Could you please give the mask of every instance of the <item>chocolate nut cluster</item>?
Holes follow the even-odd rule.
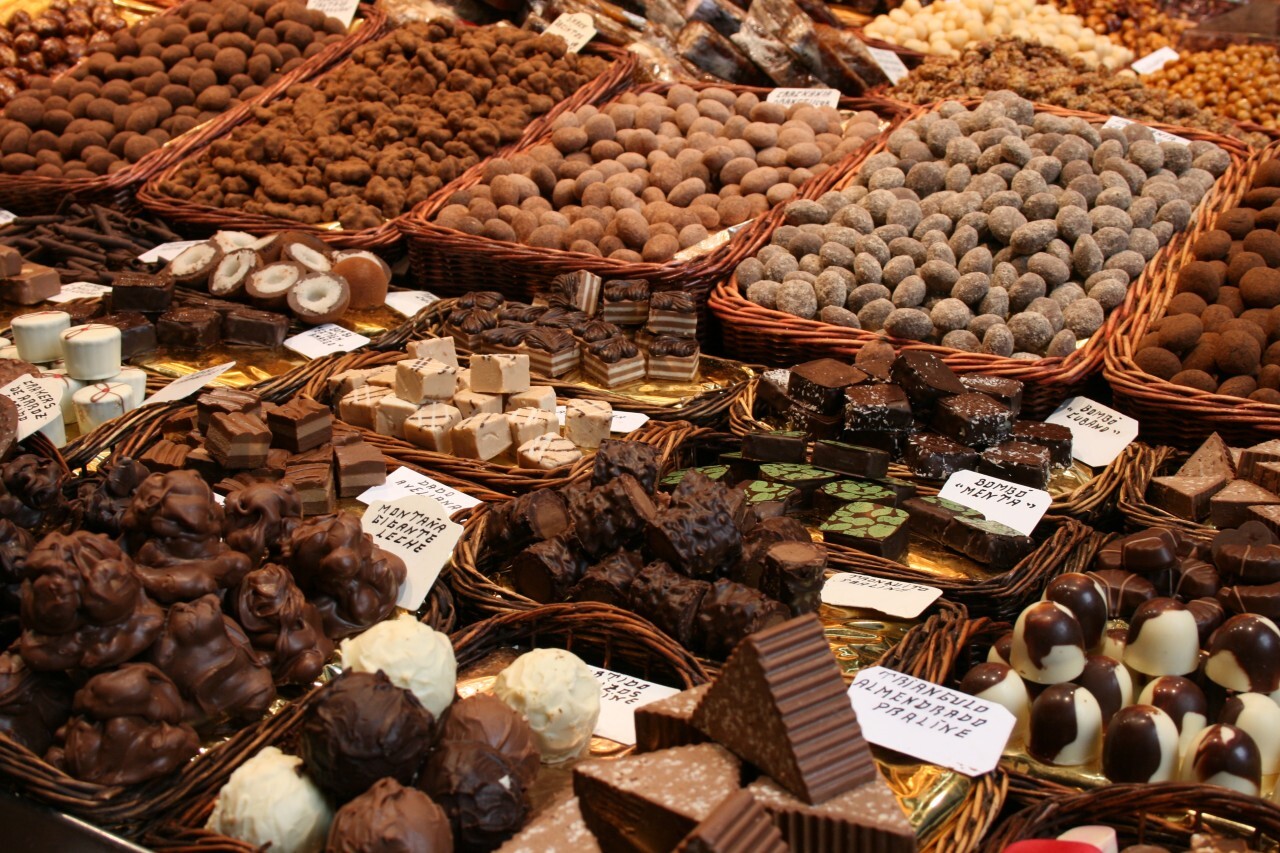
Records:
[[[902,340],[927,341],[960,350],[1029,359],[1067,355],[1098,330],[1160,248],[1188,226],[1195,206],[1231,163],[1228,154],[1209,142],[1155,142],[1150,129],[1133,123],[1120,129],[1095,127],[1083,119],[1034,112],[1031,102],[1006,91],[991,93],[973,110],[951,101],[891,133],[886,151],[866,159],[849,188],[789,204],[770,245],[739,265],[735,276],[751,302],[808,319],[888,334]]]
[[[58,75],[79,61],[86,52],[111,41],[111,34],[127,26],[110,0],[54,0],[47,8],[35,15],[24,9],[13,12],[0,30],[0,104],[7,102],[29,83],[32,77]]]
[[[163,194],[197,203],[310,224],[338,222],[346,229],[371,228],[402,214],[502,146],[517,140],[532,120],[544,114],[602,71],[607,62],[591,55],[568,54],[562,39],[509,27],[475,27],[443,20],[408,23],[387,37],[358,48],[350,61],[316,82],[293,87],[287,100],[258,109],[255,121],[241,126],[159,184]]]
[[[675,85],[666,93],[628,93],[601,109],[588,105],[559,118],[550,140],[514,156],[490,161],[482,184],[456,193],[435,220],[442,226],[471,234],[548,249],[567,250],[626,261],[662,263],[721,229],[740,224],[793,197],[804,182],[821,173],[880,131],[876,114],[862,111],[846,121],[836,109],[762,102],[753,92],[737,94],[717,86],[697,91],[686,85]]]
[[[1212,229],[1197,240],[1192,248],[1195,259],[1179,271],[1175,294],[1163,318],[1155,322],[1140,343],[1133,359],[1143,371],[1174,383],[1199,390],[1280,405],[1280,232],[1280,159],[1262,163],[1240,206],[1220,213]]]
[[[176,13],[154,17],[114,34],[110,42],[98,45],[77,67],[52,82],[40,77],[6,103],[0,125],[0,169],[9,174],[30,174],[54,178],[86,178],[113,173],[136,162],[178,136],[257,95],[271,82],[346,33],[341,22],[309,9],[302,0],[211,0],[184,5]]]

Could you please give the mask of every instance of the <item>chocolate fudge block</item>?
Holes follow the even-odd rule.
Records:
[[[764,777],[751,783],[747,789],[771,814],[792,850],[807,853],[844,853],[848,851],[874,851],[878,853],[913,853],[917,849],[915,832],[889,786],[878,777],[852,790],[813,805],[796,798],[770,778]]]
[[[846,428],[851,431],[883,432],[909,429],[914,424],[911,404],[904,390],[896,385],[874,384],[850,387],[845,390],[845,406],[844,411]]]
[[[890,459],[888,453],[882,450],[838,441],[819,441],[815,445],[812,457],[812,466],[857,477],[878,478],[886,476]]]
[[[1064,468],[1072,465],[1072,434],[1069,428],[1058,424],[1029,421],[1017,421],[1013,426],[1012,440],[1043,446],[1050,451],[1051,466]]]
[[[774,600],[758,590],[724,578],[719,578],[712,584],[701,600],[695,620],[695,640],[698,649],[711,658],[725,659],[739,643],[749,635],[786,621],[791,615],[788,607]]]
[[[1280,462],[1280,439],[1274,439],[1254,445],[1242,451],[1236,471],[1237,478],[1253,481],[1253,466],[1260,462]]]
[[[877,778],[875,763],[846,694],[844,680],[824,636],[821,621],[812,613],[749,636],[739,644],[693,714],[693,722],[699,729],[781,783],[789,792],[809,803],[821,803]]]
[[[786,412],[790,405],[790,399],[787,395],[790,379],[790,370],[783,368],[773,368],[762,372],[756,390],[757,400],[774,412],[780,414]]]
[[[958,470],[972,470],[978,461],[978,454],[975,450],[943,436],[927,433],[917,433],[908,439],[903,461],[915,475],[932,480],[945,480]]]
[[[779,516],[761,520],[744,534],[740,560],[729,571],[728,576],[735,581],[757,588],[761,587],[765,564],[765,557],[768,550],[774,544],[785,541],[812,542],[808,529],[797,519],[787,516]]]
[[[1249,511],[1250,519],[1263,524],[1275,534],[1280,535],[1280,504],[1264,504],[1251,506]]]
[[[601,602],[624,608],[627,604],[632,583],[643,566],[643,562],[638,552],[618,551],[586,569],[580,579],[568,593],[569,600]]]
[[[274,349],[280,347],[288,335],[289,321],[287,316],[273,312],[241,307],[237,307],[222,316],[222,337],[226,342]]]
[[[173,308],[159,316],[156,325],[157,341],[162,345],[188,349],[205,349],[218,343],[221,339],[222,316],[215,310],[203,308]]]
[[[270,445],[271,433],[263,422],[254,415],[241,412],[212,414],[206,433],[206,448],[214,459],[226,469],[245,469],[262,467],[265,463]]]
[[[961,515],[954,518],[944,534],[945,542],[948,546],[985,565],[996,571],[1005,571],[1012,568],[1034,550],[1035,545],[1031,538],[999,522]]]
[[[801,506],[808,506],[811,502],[813,494],[819,486],[837,479],[837,474],[809,465],[790,463],[765,463],[760,466],[760,477],[767,481],[789,485],[797,489],[799,493],[798,501]]]
[[[648,703],[635,709],[634,716],[636,736],[636,752],[641,753],[705,742],[707,737],[692,724],[693,711],[711,685],[707,682],[663,699]]]
[[[773,544],[764,553],[764,571],[761,581],[761,590],[769,597],[787,606],[794,615],[816,611],[820,602],[820,595],[825,579],[826,555],[825,548],[815,542],[787,541]]]
[[[894,361],[891,374],[893,382],[902,388],[914,407],[929,409],[938,401],[947,396],[965,393],[965,389],[957,375],[941,358],[931,353],[912,350],[900,353]]]
[[[586,562],[564,535],[534,543],[517,555],[511,564],[510,569],[516,590],[525,596],[540,603],[553,603],[565,600],[586,569]]]
[[[0,282],[0,295],[5,301],[23,305],[35,305],[57,295],[61,290],[61,278],[56,270],[42,265],[24,261],[20,270],[17,274],[5,277]]]
[[[114,277],[110,297],[111,310],[116,312],[131,311],[150,313],[163,313],[169,309],[173,298],[174,282],[170,276],[163,274],[153,274],[137,272],[121,272]]]
[[[1191,521],[1200,522],[1207,518],[1210,508],[1210,498],[1227,484],[1227,480],[1220,476],[1177,476],[1153,477],[1148,486],[1146,496],[1150,503],[1174,515]]]
[[[645,566],[635,577],[630,588],[630,607],[636,613],[651,622],[682,645],[689,648],[693,643],[696,617],[703,598],[712,586],[706,581],[690,579],[674,571],[665,563],[658,561]]]
[[[126,360],[156,350],[158,342],[155,324],[139,312],[124,312],[103,315],[94,321],[101,324],[114,326],[121,330],[121,359]]]
[[[932,420],[932,428],[938,433],[975,449],[982,449],[999,444],[1006,440],[1012,432],[1014,424],[1014,414],[1010,409],[989,396],[981,393],[969,392],[944,398],[937,403]]]
[[[807,443],[805,432],[800,431],[776,431],[774,432],[752,432],[743,436],[741,451],[743,458],[764,462],[805,462]]]
[[[839,414],[823,414],[804,404],[794,401],[788,411],[788,422],[795,429],[801,431],[813,439],[834,439],[839,438],[844,428],[843,416]]]
[[[915,484],[908,481],[892,477],[878,478],[877,483],[894,492],[896,499],[895,505],[901,505],[902,502],[916,496],[918,490]]]
[[[826,541],[845,545],[870,554],[892,560],[899,560],[906,554],[908,539],[907,523],[909,516],[906,511],[889,506],[864,502],[856,502],[840,507],[818,526]]]
[[[891,506],[900,506],[898,495],[895,491],[877,482],[856,480],[838,480],[821,486],[814,494],[812,503],[815,510],[825,518],[841,506],[849,503],[860,502],[876,503]]]
[[[334,447],[334,459],[337,472],[339,497],[355,497],[368,489],[384,484],[386,480],[386,462],[380,450],[368,444],[362,442]]]
[[[290,464],[287,468],[282,482],[289,484],[297,491],[304,516],[322,515],[335,512],[336,502],[333,467],[330,461],[297,464]]]
[[[166,439],[161,439],[151,445],[137,460],[152,473],[164,473],[181,469],[185,467],[187,458],[191,452],[191,448]]]
[[[788,387],[788,395],[792,401],[800,403],[824,415],[832,415],[840,412],[844,390],[848,387],[864,383],[868,376],[862,371],[852,366],[830,358],[824,358],[794,366],[791,370]]]
[[[725,482],[732,483],[759,478],[759,463],[752,460],[745,459],[739,451],[721,453],[717,460],[726,468],[727,472],[722,478]]]
[[[284,404],[268,407],[266,421],[272,435],[272,445],[294,453],[301,453],[321,446],[330,442],[332,437],[333,415],[328,407],[306,397],[294,397]]]
[[[1019,441],[1010,441],[983,452],[978,461],[977,472],[1041,490],[1047,488],[1050,477],[1051,460],[1050,451],[1042,446]]]
[[[901,506],[909,515],[911,533],[944,544],[947,530],[955,519],[962,517],[974,519],[984,518],[981,513],[949,500],[934,496],[913,497],[902,502]]]
[[[225,413],[240,412],[261,417],[261,397],[251,392],[228,388],[215,387],[200,393],[196,398],[197,416],[197,428],[202,432],[207,430],[211,416],[215,413]]]
[[[715,482],[724,479],[729,475],[729,467],[725,465],[712,465],[693,468],[679,469],[664,476],[659,483],[659,490],[669,492],[676,488],[686,475],[691,471],[697,471]]]
[[[902,457],[905,452],[912,431],[904,429],[887,431],[855,430],[846,430],[841,438],[847,443],[869,447],[886,452],[891,458],[896,459]]]
[[[1212,433],[1176,472],[1176,476],[1218,476],[1228,481],[1235,478],[1235,465],[1231,449],[1217,433]]]
[[[780,831],[762,805],[747,790],[739,790],[724,800],[714,811],[683,839],[677,849],[681,853],[788,853],[790,847],[784,842]]]
[[[982,374],[968,374],[960,376],[961,383],[967,391],[982,393],[989,395],[1008,408],[1015,416],[1019,413],[1023,396],[1023,383],[1017,380]]]
[[[1221,530],[1238,527],[1251,518],[1250,507],[1261,505],[1280,504],[1280,497],[1246,480],[1239,479],[1230,482],[1211,497],[1209,517],[1212,524]]]

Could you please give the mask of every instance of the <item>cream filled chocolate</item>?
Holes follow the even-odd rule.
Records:
[[[1235,726],[1250,735],[1259,749],[1262,775],[1270,775],[1280,770],[1280,706],[1268,696],[1258,693],[1241,693],[1226,700],[1219,718],[1219,723]]]
[[[1253,614],[1241,614],[1232,617],[1214,632],[1209,643],[1209,658],[1205,666],[1205,674],[1217,684],[1233,691],[1271,693],[1280,688],[1280,631],[1270,619]]]
[[[1002,706],[1015,716],[1017,722],[1009,740],[1016,740],[1023,735],[1029,720],[1030,708],[1030,698],[1025,684],[1017,673],[1005,663],[985,662],[971,668],[958,686],[961,691]]]
[[[1204,691],[1194,682],[1181,676],[1164,676],[1152,680],[1144,688],[1138,698],[1138,703],[1158,707],[1169,715],[1179,732],[1179,752],[1184,755],[1190,743],[1206,725],[1208,720],[1208,704]]]
[[[1181,776],[1182,780],[1222,786],[1252,796],[1258,796],[1261,780],[1261,758],[1257,745],[1249,734],[1234,726],[1219,724],[1206,727],[1191,743],[1182,762]]]
[[[1070,610],[1080,624],[1086,649],[1093,649],[1100,643],[1108,614],[1108,602],[1105,589],[1094,579],[1082,573],[1066,573],[1054,578],[1045,589],[1043,600],[1056,602]]]
[[[1097,700],[1100,708],[1103,725],[1106,726],[1117,711],[1133,702],[1134,689],[1129,670],[1121,663],[1113,659],[1097,655],[1092,655],[1087,658],[1083,672],[1075,679],[1075,683],[1087,689]]]
[[[1178,730],[1171,717],[1159,708],[1151,705],[1137,704],[1123,708],[1113,716],[1108,726],[1103,745],[1103,773],[1114,783],[1148,783],[1169,781],[1173,779],[1178,768],[1179,744]]]
[[[1039,684],[1056,684],[1074,679],[1083,671],[1085,663],[1085,648],[1080,624],[1066,607],[1051,601],[1042,601],[1023,609],[1015,624],[1010,652],[1010,663],[1021,677]]]
[[[1124,656],[1124,663],[1132,669],[1149,676],[1182,675],[1195,671],[1198,666],[1200,649],[1195,617],[1184,605],[1171,598],[1154,598],[1139,606],[1131,619]]]
[[[1056,684],[1041,692],[1031,707],[1028,752],[1039,761],[1058,766],[1076,766],[1089,763],[1096,758],[1101,744],[1102,724],[1101,711],[1097,701],[1089,691],[1075,684]]]

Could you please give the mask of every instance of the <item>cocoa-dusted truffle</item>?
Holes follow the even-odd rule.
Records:
[[[239,719],[255,719],[264,713],[276,696],[270,670],[263,665],[242,629],[230,617],[223,614],[218,596],[210,594],[189,603],[180,602],[173,605],[168,612],[163,631],[150,652],[150,659],[174,681],[186,701],[187,718],[193,721],[216,720],[225,715]]]
[[[25,661],[35,670],[100,669],[125,662],[149,648],[158,636],[164,621],[164,611],[147,597],[142,580],[130,558],[105,536],[80,531],[72,534],[51,533],[27,557],[21,594],[21,617],[24,630],[18,647]]]
[[[376,782],[368,791],[352,800],[337,811],[330,827],[325,850],[329,853],[367,853],[372,850],[393,853],[434,853],[453,850],[453,839],[449,821],[443,810],[422,791],[405,787],[391,777]]]
[[[1140,349],[1134,356],[1135,363],[1143,371],[1159,378],[1169,380],[1182,371],[1182,363],[1175,354],[1163,348],[1153,346]]]
[[[75,694],[72,717],[60,733],[60,744],[51,749],[47,758],[76,778],[102,785],[129,785],[161,777],[177,769],[196,754],[199,744],[195,730],[185,723],[183,702],[174,683],[155,667],[145,663],[133,663],[93,677]]]
[[[446,741],[433,751],[418,783],[445,811],[449,818],[456,844],[462,849],[492,850],[519,830],[529,809],[528,794],[521,777],[502,754],[488,744],[475,741]]]
[[[139,486],[150,474],[147,468],[130,457],[113,455],[99,470],[99,477],[96,481],[84,483],[78,488],[78,497],[84,527],[92,532],[101,533],[114,537],[121,533],[121,520]]]
[[[440,742],[457,741],[472,741],[486,744],[501,754],[526,788],[531,786],[541,766],[541,758],[534,733],[523,716],[500,699],[487,693],[473,695],[455,702],[448,708],[440,730]]]
[[[288,570],[278,564],[267,564],[245,576],[228,600],[228,608],[248,636],[253,647],[272,670],[276,683],[308,684],[317,678],[334,649],[333,642],[324,634],[323,621],[315,607],[307,601]]]
[[[392,611],[407,573],[404,562],[397,556],[374,545],[371,537],[363,531],[359,519],[351,513],[341,512],[334,515],[309,519],[295,527],[289,538],[289,566],[298,584],[321,613],[327,634],[334,639],[350,636],[388,617]]]
[[[20,655],[15,652],[0,653],[0,732],[38,754],[43,754],[53,741],[54,732],[66,721],[71,708],[72,690],[70,682],[60,673],[38,673],[29,668]]]
[[[248,556],[258,566],[268,557],[279,558],[290,533],[302,519],[301,503],[296,490],[289,483],[255,483],[228,494],[224,507],[225,516],[224,527],[226,541],[229,547]]]
[[[411,783],[434,739],[434,719],[410,691],[396,687],[384,673],[345,672],[326,686],[308,711],[301,731],[301,752],[308,775],[335,800],[345,802],[364,792],[377,780],[390,777],[404,784]]]

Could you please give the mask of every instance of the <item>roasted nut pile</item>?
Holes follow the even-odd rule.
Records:
[[[82,58],[86,52],[111,41],[111,34],[126,27],[126,23],[117,13],[111,0],[54,0],[45,10],[35,15],[23,9],[14,12],[0,29],[0,104],[5,103],[27,85],[32,76],[55,76],[66,70]]]
[[[1112,69],[1125,67],[1133,61],[1134,53],[1092,30],[1076,15],[1064,14],[1052,6],[1038,3],[1034,0],[942,0],[922,7],[920,0],[907,0],[900,7],[876,18],[864,28],[869,35],[919,52],[953,57],[987,39],[1010,36],[1054,47],[1092,66],[1100,65]]]
[[[1280,159],[1262,164],[1239,207],[1220,213],[1212,229],[1193,244],[1194,260],[1178,272],[1177,292],[1168,305],[1166,316],[1152,324],[1150,332],[1140,342],[1134,358],[1140,368],[1150,374],[1191,388],[1280,405],[1280,232]]]
[[[271,0],[212,0],[184,6],[178,14],[158,16],[116,33],[109,44],[101,44],[80,65],[52,82],[41,77],[6,103],[0,125],[0,167],[8,174],[32,174],[49,177],[85,178],[111,173],[135,162],[181,134],[260,93],[263,84],[288,71],[344,33],[343,23],[306,8],[302,1],[275,2]]]
[[[989,91],[1007,89],[1033,101],[1086,111],[1117,115],[1140,121],[1155,121],[1198,128],[1247,140],[1254,145],[1265,145],[1269,140],[1260,134],[1247,134],[1231,121],[1200,108],[1191,101],[1154,88],[1145,87],[1135,74],[1118,74],[1092,69],[1058,50],[1016,39],[997,39],[966,50],[959,59],[930,56],[889,92],[892,97],[924,105],[948,98],[982,97]]]
[[[794,196],[800,184],[821,173],[879,132],[879,118],[872,112],[857,113],[846,122],[836,110],[797,104],[789,108],[717,87],[697,91],[686,85],[675,85],[664,95],[627,93],[601,110],[589,105],[560,118],[550,140],[510,159],[497,159],[488,164],[483,184],[456,194],[436,219],[440,226],[547,249],[565,249],[627,261],[664,262],[724,227],[739,224]]]
[[[887,150],[866,160],[849,189],[790,204],[770,246],[740,264],[735,274],[749,301],[799,316],[969,351],[1024,358],[1067,355],[1097,331],[1159,249],[1189,224],[1194,207],[1231,163],[1228,154],[1211,143],[1156,142],[1142,125],[1100,130],[1082,119],[1033,113],[1032,103],[1006,91],[992,93],[972,111],[952,101],[891,133]]]
[[[1163,47],[1176,45],[1179,35],[1195,23],[1190,19],[1175,17],[1164,10],[1158,0],[1055,0],[1055,4],[1064,12],[1080,16],[1088,27],[1131,50],[1137,58]]]
[[[591,55],[566,54],[564,40],[510,27],[473,27],[448,21],[412,22],[357,50],[351,60],[317,82],[294,87],[288,99],[259,109],[255,121],[241,126],[159,185],[164,194],[202,204],[313,224],[339,221],[346,230],[374,227],[405,212],[501,146],[517,140],[529,123],[602,72],[607,62]]]
[[[1161,88],[1193,102],[1198,106],[1237,121],[1247,121],[1271,128],[1280,128],[1280,53],[1274,45],[1256,44],[1251,45],[1237,44],[1218,50],[1185,53],[1156,73],[1144,78],[1148,86]]]

